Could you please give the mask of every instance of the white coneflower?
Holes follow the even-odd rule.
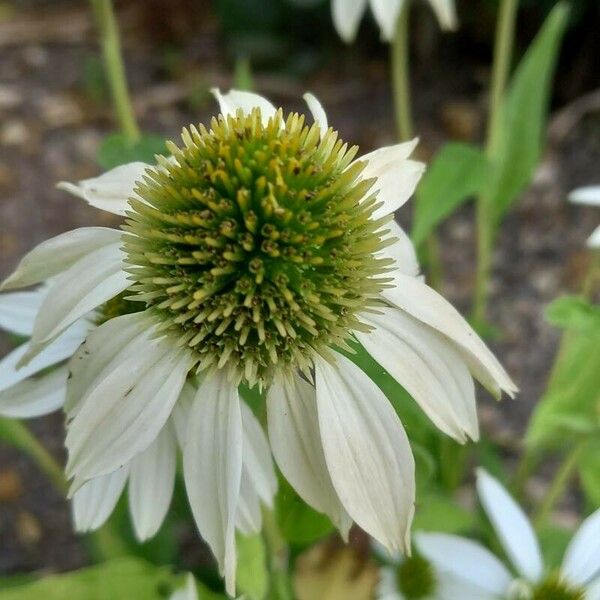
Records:
[[[408,158],[416,141],[381,149],[356,160],[357,147],[349,148],[327,124],[324,111],[313,96],[307,98],[316,123],[307,126],[303,115],[285,115],[260,96],[235,90],[224,96],[216,92],[222,114],[209,125],[184,129],[182,148],[169,142],[170,158],[157,157],[158,165],[120,167],[115,183],[109,173],[74,190],[91,203],[127,217],[123,232],[115,231],[108,250],[92,237],[84,244],[47,242],[27,255],[3,287],[25,286],[47,276],[45,265],[63,262],[63,272],[55,275],[34,327],[30,356],[86,312],[123,292],[140,306],[139,312],[113,317],[92,332],[74,364],[72,386],[80,379],[76,414],[70,419],[66,443],[70,455],[66,473],[78,484],[116,471],[152,445],[175,410],[187,378],[196,374],[201,380],[189,413],[183,453],[185,484],[198,529],[215,553],[229,593],[233,595],[236,558],[234,533],[243,492],[256,470],[244,442],[239,383],[266,389],[270,445],[281,471],[309,504],[330,516],[345,535],[353,520],[391,550],[407,547],[415,496],[414,464],[408,440],[395,411],[376,384],[338,350],[356,339],[407,389],[437,426],[461,442],[478,436],[473,375],[496,394],[516,390],[506,372],[462,317],[420,278],[412,244],[393,220],[393,212],[410,198],[424,167]]]
[[[461,597],[485,600],[596,600],[600,600],[600,509],[594,513],[583,522],[568,547],[560,569],[555,572],[545,570],[539,545],[532,526],[527,517],[501,484],[483,470],[478,470],[477,487],[482,505],[494,528],[499,540],[517,575],[513,575],[496,557],[480,544],[458,536],[438,533],[416,533],[416,544],[420,552],[431,561],[439,572],[448,574],[461,581],[470,589],[470,594]]]
[[[571,202],[593,206],[600,207],[600,186],[587,186],[572,191],[568,197]],[[587,241],[587,245],[592,248],[600,248],[600,226],[597,226]]]
[[[405,5],[408,0],[332,0],[332,14],[334,24],[341,38],[348,43],[355,39],[360,21],[369,4],[380,29],[382,38],[387,41],[391,41],[394,35],[396,24],[401,11],[406,9]],[[436,15],[440,25],[445,30],[454,30],[457,26],[457,21],[454,0],[428,0]]]

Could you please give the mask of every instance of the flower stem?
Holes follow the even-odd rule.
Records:
[[[492,158],[496,150],[499,134],[502,128],[502,113],[506,88],[510,71],[513,50],[518,0],[501,0],[497,23],[493,62],[486,149],[487,156]],[[496,226],[495,217],[489,198],[480,195],[477,204],[477,251],[478,257],[474,295],[473,322],[483,325],[486,316],[488,297],[488,285],[491,266],[494,236]]]
[[[289,550],[286,542],[280,533],[276,522],[274,513],[265,509],[263,512],[263,534],[266,546],[270,582],[268,600],[293,600],[291,585],[289,574]]]
[[[579,459],[587,443],[587,439],[583,439],[575,445],[565,457],[560,467],[557,471],[548,491],[534,516],[534,523],[537,529],[543,526],[555,505],[563,496],[570,481]]]
[[[122,132],[129,142],[133,143],[140,139],[140,131],[136,121],[128,89],[123,62],[118,28],[111,0],[91,0],[95,15],[100,35],[105,70],[110,87],[116,114]]]

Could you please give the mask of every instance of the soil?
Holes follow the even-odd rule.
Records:
[[[56,2],[43,16],[26,10],[13,16],[21,25],[10,29],[13,41],[5,36],[7,23],[0,23],[0,279],[7,275],[24,252],[51,236],[79,226],[117,224],[116,220],[55,189],[57,180],[74,181],[100,173],[95,158],[98,144],[113,128],[105,109],[92,99],[95,46],[91,25],[81,4]],[[517,400],[496,404],[484,399],[480,413],[486,430],[509,447],[517,446],[532,408],[543,392],[560,334],[543,320],[543,307],[562,293],[577,291],[589,257],[584,244],[600,216],[591,209],[568,205],[565,194],[578,185],[598,183],[600,158],[600,120],[597,108],[552,139],[533,183],[509,214],[499,235],[495,251],[489,317],[502,332],[502,339],[491,344],[522,390]],[[72,533],[68,505],[27,457],[0,443],[0,574],[39,570],[70,570],[87,562],[82,541]],[[128,70],[142,128],[176,139],[182,125],[205,120],[216,110],[203,85],[215,82],[227,89],[231,67],[223,59],[214,21],[207,18],[202,31],[181,49],[176,70],[166,73],[164,51],[149,44],[126,26],[125,43]],[[301,108],[300,93],[307,88],[319,96],[328,110],[329,118],[345,139],[358,143],[364,151],[395,141],[387,67],[381,56],[369,57],[341,51],[335,61],[300,82],[285,75],[256,75],[256,87],[287,108]],[[476,57],[463,58],[442,44],[431,61],[416,65],[414,79],[415,126],[421,138],[421,155],[428,158],[447,138],[480,139],[484,120],[486,65]],[[439,229],[445,273],[444,294],[464,312],[468,311],[474,273],[473,209],[468,205]],[[64,461],[62,417],[55,415],[30,422],[32,430],[59,461]],[[404,225],[410,222],[409,208],[397,216]],[[11,341],[0,336],[0,351],[8,350]],[[197,73],[198,79],[191,83],[188,72]],[[358,61],[361,77],[354,77]],[[69,18],[58,13],[69,10]],[[35,26],[43,18],[45,27]]]

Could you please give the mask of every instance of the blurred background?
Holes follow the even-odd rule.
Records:
[[[378,29],[370,16],[362,21],[356,44],[344,45],[333,28],[328,0],[127,0],[115,3],[122,34],[126,67],[137,116],[144,131],[176,139],[183,125],[206,121],[217,111],[209,88],[251,87],[288,110],[302,109],[301,94],[312,90],[324,104],[331,123],[346,141],[359,144],[363,153],[396,140],[389,80],[388,46],[381,43]],[[543,307],[562,293],[577,289],[590,257],[584,246],[599,217],[592,209],[567,205],[566,194],[577,186],[600,182],[600,3],[596,0],[575,0],[554,84],[546,152],[532,185],[515,206],[503,228],[495,251],[490,318],[503,334],[492,345],[522,390],[516,402],[482,402],[481,420],[489,435],[509,451],[519,443],[528,416],[545,385],[560,333],[543,320]],[[54,188],[58,180],[75,181],[101,173],[97,152],[106,136],[116,130],[89,3],[64,0],[0,0],[0,280],[7,275],[25,251],[48,237],[82,225],[116,225],[117,221]],[[482,141],[497,7],[497,0],[458,0],[460,26],[456,33],[442,34],[427,3],[416,3],[411,15],[413,101],[420,157],[427,161],[446,140]],[[35,570],[72,570],[90,561],[86,543],[72,533],[68,505],[25,456],[0,444],[0,575]],[[445,271],[444,294],[465,313],[473,285],[475,250],[472,207],[468,204],[442,226],[439,234]],[[554,5],[554,0],[522,0],[518,20],[517,61]],[[62,415],[33,421],[32,428],[59,461],[63,460]],[[183,564],[195,565],[205,554],[192,528],[183,523],[177,535]],[[168,550],[151,541],[145,548],[155,559]],[[404,225],[410,224],[410,205],[397,216]],[[0,352],[9,349],[12,340],[0,336]]]

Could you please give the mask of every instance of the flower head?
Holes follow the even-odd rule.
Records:
[[[252,531],[260,526],[260,504],[271,504],[276,484],[269,453],[305,502],[328,515],[345,537],[353,521],[391,550],[408,550],[415,497],[414,463],[408,439],[396,412],[378,386],[341,351],[359,343],[407,389],[438,428],[461,442],[478,437],[473,376],[498,396],[502,389],[512,395],[516,388],[497,360],[459,314],[421,279],[414,249],[391,215],[410,198],[425,167],[409,158],[417,140],[374,151],[359,158],[329,128],[324,110],[312,95],[306,97],[315,124],[307,125],[302,115],[284,115],[261,96],[234,91],[225,95],[215,92],[222,112],[209,126],[184,129],[182,148],[169,143],[170,155],[149,166],[134,162],[92,180],[60,186],[98,207],[127,217],[123,231],[89,227],[56,237],[32,250],[3,285],[6,289],[52,279],[40,305],[24,361],[32,360],[74,323],[94,311],[96,326],[70,361],[67,395],[67,471],[75,490],[98,489],[88,507],[110,489],[103,511],[122,491],[126,474],[137,464],[150,454],[166,430],[174,431],[183,448],[183,472],[190,505],[200,533],[213,550],[232,596],[235,588],[235,530]],[[264,391],[269,439],[240,395],[240,385],[258,384]],[[143,523],[158,523],[159,509]],[[103,477],[111,477],[111,486],[96,484]],[[158,473],[171,473],[153,461]]]
[[[525,514],[499,482],[484,471],[480,469],[477,476],[477,488],[482,505],[492,524],[502,546],[516,572],[516,577],[492,554],[478,543],[456,536],[438,533],[416,533],[416,544],[420,552],[433,563],[437,571],[449,575],[466,585],[465,598],[468,590],[473,598],[521,600],[595,600],[600,597],[600,509],[584,521],[570,543],[558,572],[547,571],[544,567],[540,548],[532,526]]]
[[[406,0],[332,0],[332,14],[334,24],[341,38],[348,43],[353,41],[356,35],[360,21],[369,4],[381,31],[382,38],[386,41],[392,40],[401,10],[406,10]],[[457,26],[457,19],[453,0],[429,0],[431,7],[434,11],[443,30],[454,30]]]
[[[600,206],[600,186],[589,186],[573,190],[569,195],[569,199],[571,202],[594,206]],[[588,247],[593,248],[600,248],[600,225],[593,232],[588,239],[587,242]]]

